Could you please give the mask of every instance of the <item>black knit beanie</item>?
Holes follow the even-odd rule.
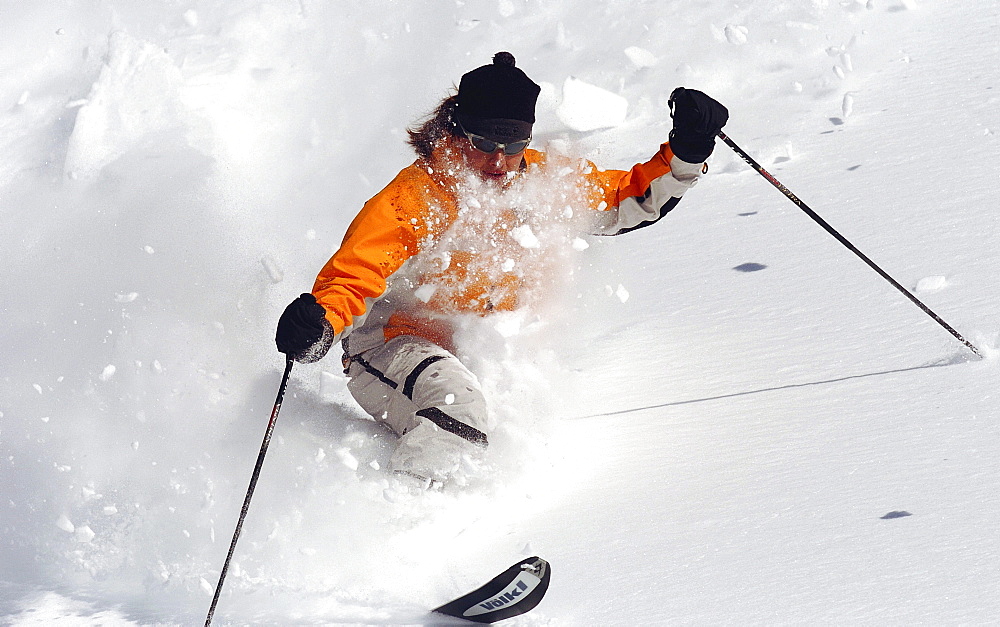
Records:
[[[523,71],[515,67],[515,58],[510,52],[498,52],[493,58],[492,64],[482,66],[463,75],[459,86],[457,115],[460,123],[466,131],[503,143],[529,139],[535,118],[535,105],[540,89]]]

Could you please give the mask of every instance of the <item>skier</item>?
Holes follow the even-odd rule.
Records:
[[[549,217],[570,229],[584,215],[592,235],[616,235],[652,224],[664,216],[707,169],[705,162],[714,148],[714,138],[728,120],[727,108],[700,91],[677,87],[669,99],[674,124],[668,139],[650,160],[627,171],[601,171],[588,161],[571,161],[529,149],[540,87],[515,65],[513,54],[499,51],[488,64],[463,74],[457,92],[443,100],[432,115],[408,134],[418,158],[364,205],[349,227],[340,248],[319,272],[311,293],[301,295],[285,308],[276,328],[277,350],[304,364],[323,358],[335,341],[341,340],[348,388],[361,407],[400,436],[389,463],[390,471],[425,488],[454,479],[464,457],[486,449],[490,427],[487,403],[476,377],[455,355],[453,339],[457,322],[464,316],[484,316],[518,309],[544,288],[544,276],[531,276],[530,268],[544,274],[544,264],[517,266],[520,258],[539,248],[530,229],[532,211],[509,209],[491,213],[493,207],[518,204],[514,191],[534,178],[571,179],[570,209]]]

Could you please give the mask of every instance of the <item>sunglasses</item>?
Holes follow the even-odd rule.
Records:
[[[459,123],[459,128],[468,139],[474,148],[482,153],[492,154],[499,150],[503,150],[504,154],[508,156],[517,155],[526,149],[531,140],[530,135],[528,139],[507,143],[499,143],[482,136],[469,132]]]

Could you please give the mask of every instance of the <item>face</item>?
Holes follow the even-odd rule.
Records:
[[[492,181],[498,184],[503,185],[509,181],[508,173],[518,172],[525,151],[510,155],[506,155],[502,149],[498,149],[492,153],[485,153],[475,148],[467,138],[461,137],[458,141],[465,163],[471,169],[484,181]]]

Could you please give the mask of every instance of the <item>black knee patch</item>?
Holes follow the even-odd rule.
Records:
[[[442,429],[458,436],[478,446],[485,448],[488,446],[488,440],[485,433],[448,415],[441,410],[435,407],[430,407],[416,412],[416,415],[426,418]]]

